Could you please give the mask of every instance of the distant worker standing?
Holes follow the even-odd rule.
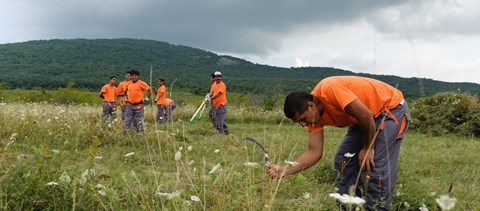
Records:
[[[149,86],[143,81],[138,79],[140,73],[136,70],[133,70],[130,72],[131,76],[131,81],[126,84],[125,94],[127,98],[128,102],[127,108],[125,114],[124,135],[128,135],[131,124],[133,123],[137,134],[144,134],[144,127],[143,123],[144,117],[144,108],[142,104],[144,102],[148,102],[148,100],[151,95],[151,91]],[[144,92],[147,91],[147,95],[145,98]]]
[[[110,76],[110,80],[108,84],[104,85],[101,89],[99,95],[104,101],[102,111],[102,119],[103,121],[107,121],[108,117],[112,115],[112,118],[116,118],[116,105],[115,96],[117,92],[117,89],[115,85],[117,78],[117,76]]]
[[[227,110],[226,86],[222,81],[222,76],[221,72],[217,71],[214,74],[215,81],[212,85],[210,94],[215,110],[215,120],[216,126],[218,133],[223,133],[228,135],[229,131],[225,121]]]
[[[156,119],[159,124],[164,124],[164,118],[166,110],[166,103],[167,93],[165,85],[165,81],[164,78],[159,78],[158,81],[159,87],[157,91],[155,100],[157,107],[157,117]]]
[[[120,102],[122,114],[122,120],[123,122],[125,118],[125,114],[128,102],[126,99],[126,95],[124,95],[124,93],[126,88],[126,84],[131,80],[130,71],[127,71],[126,70],[124,78],[125,77],[124,81],[120,82],[117,87],[117,98],[118,102]]]

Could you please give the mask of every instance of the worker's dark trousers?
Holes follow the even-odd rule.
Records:
[[[408,129],[411,119],[406,101],[394,108],[390,110],[390,114],[384,112],[374,120],[378,131],[385,113],[386,116],[383,129],[380,129],[375,141],[375,151],[374,158],[375,166],[368,177],[365,171],[361,171],[360,179],[357,186],[353,190],[355,195],[366,200],[365,208],[368,210],[388,210],[390,206],[396,180],[400,147],[405,131]],[[349,194],[349,188],[355,185],[360,169],[358,157],[360,151],[363,147],[362,134],[358,125],[350,125],[344,138],[336,153],[334,166],[336,179],[335,183],[340,194]],[[395,118],[397,122],[391,117],[392,113]]]

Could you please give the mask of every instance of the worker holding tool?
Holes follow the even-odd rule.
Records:
[[[215,83],[212,83],[210,95],[210,99],[212,100],[215,111],[215,120],[217,132],[222,134],[229,134],[229,132],[225,119],[227,111],[226,86],[222,80],[222,76],[221,72],[217,71],[214,74]]]
[[[311,93],[305,92],[292,92],[286,98],[284,105],[284,112],[287,117],[309,130],[308,149],[294,161],[297,165],[292,166],[280,165],[268,165],[267,170],[271,177],[280,178],[306,169],[312,166],[322,158],[323,152],[324,133],[323,126],[328,125],[338,127],[348,127],[347,133],[337,151],[334,164],[336,180],[336,185],[340,194],[352,194],[366,199],[366,210],[389,210],[397,174],[400,145],[411,120],[407,104],[401,91],[383,82],[369,78],[353,76],[332,76],[320,81]]]

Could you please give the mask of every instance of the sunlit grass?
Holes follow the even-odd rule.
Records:
[[[122,124],[118,121],[100,122],[101,107],[85,105],[59,105],[44,103],[1,103],[0,110],[1,143],[0,148],[0,208],[8,210],[31,209],[85,210],[106,209],[119,210],[158,209],[183,210],[263,210],[335,210],[337,204],[328,194],[335,192],[333,176],[333,157],[345,131],[341,129],[328,127],[325,134],[324,158],[312,168],[281,180],[272,180],[267,176],[261,151],[253,144],[242,139],[247,136],[254,138],[265,146],[273,163],[283,163],[294,159],[306,149],[307,130],[283,118],[282,112],[231,106],[226,118],[231,134],[227,135],[216,134],[212,124],[205,117],[196,120],[191,124],[187,123],[196,108],[192,106],[179,106],[174,112],[174,123],[161,127],[153,122],[155,111],[150,107],[146,107],[146,136],[136,136],[132,130],[132,136],[122,137]],[[480,206],[477,184],[480,173],[476,152],[480,150],[479,139],[449,136],[433,137],[409,130],[402,145],[398,177],[393,204],[394,210],[418,209],[423,204],[431,210],[440,210],[434,199],[447,194],[451,184],[452,188],[450,195],[457,199],[455,210],[477,210]],[[248,162],[259,165],[244,165]]]

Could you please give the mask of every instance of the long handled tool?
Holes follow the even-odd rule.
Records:
[[[208,100],[208,99],[206,96],[205,98],[202,102],[201,104],[191,118],[190,117],[189,123],[192,123],[197,115],[202,109],[203,108],[205,107],[206,103]]]

